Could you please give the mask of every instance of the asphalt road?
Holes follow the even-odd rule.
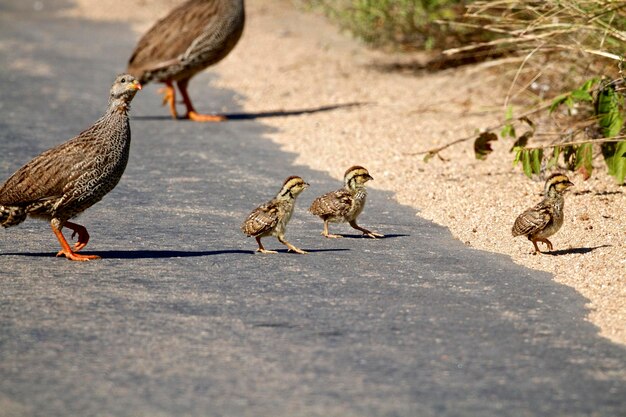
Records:
[[[472,250],[452,238],[447,230],[416,217],[413,210],[395,203],[390,194],[373,189],[361,223],[390,237],[378,240],[355,238],[324,240],[319,234],[322,224],[305,211],[314,197],[341,185],[324,174],[293,164],[294,158],[266,139],[265,117],[298,117],[297,112],[245,114],[235,105],[236,92],[209,89],[210,72],[193,80],[190,90],[198,109],[229,112],[234,119],[218,125],[171,121],[152,84],[139,93],[132,105],[133,141],[128,169],[117,188],[78,219],[92,233],[87,252],[103,256],[99,262],[75,263],[53,257],[59,246],[47,223],[32,220],[0,233],[0,416],[274,416],[626,416],[626,349],[598,336],[598,329],[586,320],[585,299],[570,288],[556,284],[550,275],[522,268],[503,256]],[[79,133],[103,113],[112,79],[123,69],[137,37],[126,26],[55,17],[51,12],[67,6],[61,1],[29,2],[7,1],[0,2],[0,177],[2,181],[36,154]],[[254,255],[255,242],[239,232],[240,223],[254,206],[272,197],[288,175],[299,175],[313,185],[301,197],[286,238],[310,252],[306,257],[286,253],[275,239],[266,239],[266,248],[282,250],[274,256]],[[333,231],[351,233],[346,226],[336,226]],[[317,111],[333,111],[320,102]]]

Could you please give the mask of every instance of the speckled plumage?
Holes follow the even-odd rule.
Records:
[[[280,242],[286,245],[289,249],[299,253],[306,253],[285,241],[284,235],[286,231],[286,227],[293,213],[296,197],[309,186],[302,178],[295,176],[291,176],[286,179],[281,189],[275,198],[253,210],[242,224],[241,229],[245,235],[255,237],[259,246],[258,252],[271,253],[271,251],[265,250],[260,241],[261,237],[273,236],[277,237]]]
[[[564,218],[563,214],[564,202],[563,192],[573,185],[565,175],[557,173],[550,176],[546,181],[545,186],[544,199],[533,207],[525,211],[517,217],[512,228],[512,233],[514,237],[522,235],[526,236],[533,244],[535,249],[535,253],[540,252],[537,242],[543,242],[547,245],[549,250],[553,250],[553,245],[547,238],[553,235],[561,228]]]
[[[166,83],[167,88],[164,103],[169,101],[171,113],[176,119],[175,94],[172,83],[177,82],[187,108],[187,117],[195,120],[193,115],[197,115],[186,92],[188,82],[195,74],[216,63],[228,55],[238,42],[242,34],[245,21],[244,0],[189,0],[175,8],[167,15],[152,26],[140,39],[129,61],[127,71],[138,79],[142,84],[154,81]]]
[[[72,139],[40,154],[13,174],[0,188],[0,224],[4,227],[16,226],[30,216],[49,220],[54,230],[60,231],[63,226],[67,225],[79,234],[79,243],[74,247],[81,250],[89,236],[83,227],[67,221],[99,201],[118,184],[128,161],[131,137],[128,116],[129,105],[140,85],[131,75],[125,74],[117,77],[111,89],[109,103],[105,114],[90,127]],[[69,259],[78,254],[63,252]]]
[[[372,232],[357,225],[356,220],[363,210],[366,202],[367,194],[365,186],[366,182],[373,179],[367,170],[360,166],[352,166],[344,173],[344,187],[335,191],[330,192],[319,197],[314,200],[309,209],[311,213],[321,218],[324,222],[324,230],[321,234],[327,237],[342,237],[339,235],[333,235],[328,233],[328,223],[333,222],[337,223],[342,222],[347,222],[354,228],[361,231],[366,235],[370,237],[382,237],[383,235]]]

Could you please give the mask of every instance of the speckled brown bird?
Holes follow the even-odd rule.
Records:
[[[321,234],[328,238],[341,238],[341,235],[330,234],[328,230],[328,223],[333,222],[337,223],[342,222],[347,222],[355,229],[361,231],[365,235],[372,238],[381,237],[385,235],[373,232],[358,225],[356,221],[364,208],[366,201],[367,194],[365,183],[373,178],[365,168],[361,166],[352,166],[344,173],[344,187],[338,190],[323,195],[314,200],[308,211],[324,220],[324,228]]]
[[[275,198],[253,210],[241,226],[241,230],[248,236],[254,236],[258,244],[257,252],[266,253],[276,253],[276,251],[265,250],[261,242],[261,238],[268,236],[275,236],[280,242],[288,247],[291,251],[302,254],[308,253],[298,248],[287,242],[284,236],[287,224],[291,218],[294,209],[296,197],[310,185],[298,176],[290,176],[284,182],[279,192]]]
[[[226,120],[225,116],[220,115],[200,114],[196,112],[188,95],[187,90],[189,80],[196,74],[226,57],[239,41],[244,28],[245,14],[243,0],[188,0],[175,8],[167,15],[152,26],[139,41],[129,61],[127,71],[138,79],[142,85],[153,81],[165,83],[163,105],[168,104],[174,120],[178,118],[176,104],[174,83],[176,82],[187,110],[184,118],[202,122]]]
[[[554,173],[545,181],[544,199],[534,207],[525,211],[517,217],[512,229],[512,233],[514,237],[524,235],[533,243],[535,250],[534,254],[540,252],[537,242],[541,242],[545,243],[550,251],[553,250],[553,245],[547,238],[553,235],[561,228],[564,218],[563,214],[564,202],[563,193],[570,187],[574,185],[567,176],[559,173]]]
[[[49,220],[52,228],[63,249],[56,256],[63,255],[70,260],[83,261],[99,258],[95,255],[83,255],[76,253],[87,245],[89,235],[85,227],[68,221],[99,201],[118,184],[128,162],[131,137],[128,114],[130,103],[141,86],[132,75],[126,74],[117,77],[111,89],[107,111],[93,125],[75,137],[37,156],[13,174],[0,188],[0,224],[4,227],[14,226],[22,222],[29,216]],[[72,250],[61,232],[63,226],[73,230],[72,238],[78,235],[78,239]]]

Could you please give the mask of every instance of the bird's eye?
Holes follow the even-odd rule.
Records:
[[[121,81],[121,83],[126,83],[126,78],[122,78]]]

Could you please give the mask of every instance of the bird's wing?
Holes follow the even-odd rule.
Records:
[[[513,236],[526,235],[531,235],[545,228],[552,218],[552,212],[551,207],[543,202],[541,202],[532,208],[527,210],[518,216],[515,222],[512,230]]]
[[[244,222],[241,227],[242,231],[249,236],[257,236],[269,232],[275,228],[278,222],[279,216],[279,206],[273,202],[269,202],[260,206],[253,211]]]
[[[180,58],[187,56],[191,53],[190,46],[197,45],[207,34],[212,32],[211,27],[219,25],[218,2],[214,0],[191,0],[177,7],[169,14],[154,24],[148,32],[139,41],[129,61],[128,71],[139,78],[143,72],[156,70],[180,63]]]
[[[35,202],[58,198],[62,197],[69,182],[73,181],[77,172],[71,169],[85,159],[85,153],[80,141],[75,138],[40,154],[17,171],[8,179],[0,189],[0,205],[25,205]],[[88,130],[80,134],[87,134]]]
[[[339,189],[341,190],[333,191],[321,196],[314,200],[309,210],[313,214],[318,216],[333,215],[343,215],[347,213],[351,206],[353,198],[351,194],[346,189]]]

